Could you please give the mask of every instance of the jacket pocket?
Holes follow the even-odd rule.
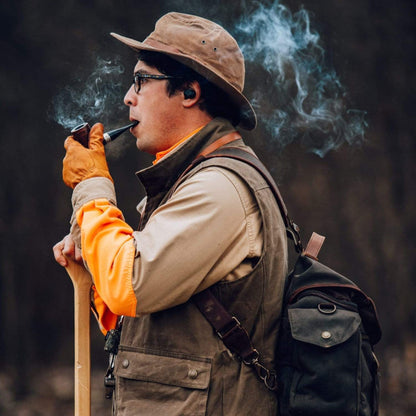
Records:
[[[115,368],[116,382],[116,401],[117,415],[124,416],[150,415],[183,416],[202,416],[206,414],[208,388],[210,380],[211,364],[210,360],[202,358],[183,358],[161,355],[156,355],[133,351],[120,350],[118,354]]]

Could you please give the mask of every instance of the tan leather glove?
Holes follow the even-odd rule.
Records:
[[[103,142],[103,125],[97,122],[91,129],[89,136],[89,148],[86,148],[70,136],[66,140],[64,146],[66,150],[66,154],[63,163],[63,179],[66,185],[73,188],[82,181],[94,177],[105,177],[112,180],[111,176],[108,169]]]

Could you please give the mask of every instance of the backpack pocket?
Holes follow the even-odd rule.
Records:
[[[280,379],[284,380],[280,396],[280,416],[293,416],[297,415],[308,416],[322,416],[331,415],[344,416],[371,415],[370,406],[367,412],[361,413],[361,376],[363,364],[361,325],[361,317],[348,303],[344,309],[339,301],[330,302],[327,297],[306,296],[288,308],[286,320],[287,326],[286,351],[290,353],[279,370]]]

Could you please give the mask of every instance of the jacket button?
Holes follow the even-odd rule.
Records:
[[[196,379],[198,375],[198,371],[195,369],[190,369],[188,372],[188,377],[192,379]]]
[[[123,368],[127,368],[129,365],[129,361],[130,360],[127,359],[123,360],[122,364]]]

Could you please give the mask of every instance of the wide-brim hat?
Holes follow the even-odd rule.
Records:
[[[115,33],[111,33],[115,38],[137,51],[144,50],[162,53],[189,67],[224,91],[232,101],[240,110],[240,126],[250,131],[256,127],[256,115],[252,106],[243,93],[245,74],[244,57],[235,39],[221,26],[209,20],[193,15],[171,12],[161,17],[156,23],[154,31],[142,42]]]

